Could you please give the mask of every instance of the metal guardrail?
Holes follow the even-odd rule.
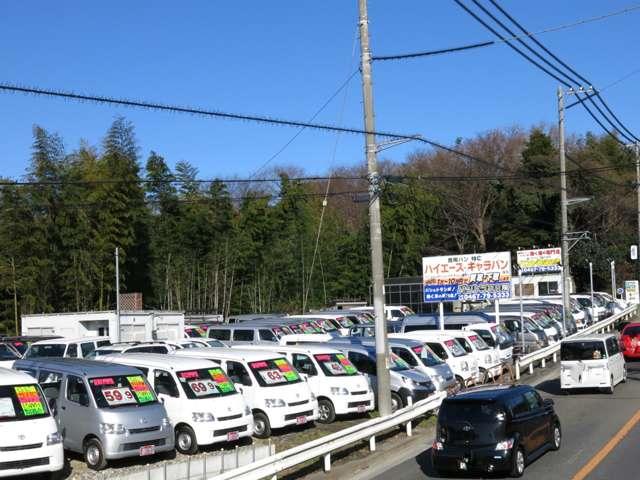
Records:
[[[370,450],[375,452],[376,440],[376,435],[405,424],[407,435],[411,436],[412,429],[411,421],[420,416],[439,407],[446,394],[441,392],[397,411],[386,417],[375,418],[359,424],[276,454],[240,468],[222,473],[210,478],[217,480],[257,480],[270,477],[274,479],[278,473],[308,461],[323,457],[325,473],[331,470],[331,454],[335,451],[362,441],[368,441]]]
[[[515,379],[519,380],[523,369],[528,368],[530,374],[533,374],[534,363],[540,362],[543,369],[546,365],[546,361],[551,358],[555,364],[557,361],[557,356],[560,349],[560,341],[552,345],[538,350],[529,354],[522,356],[515,360],[514,364],[515,374]],[[568,339],[575,338],[593,333],[599,333],[607,331],[611,331],[616,322],[628,319],[636,314],[638,307],[635,305],[626,309],[622,312],[611,316],[572,335],[565,337]]]

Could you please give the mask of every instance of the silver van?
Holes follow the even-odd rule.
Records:
[[[158,401],[155,393],[139,370],[132,367],[88,360],[45,358],[15,361],[14,369],[26,372],[36,378],[42,389],[62,435],[65,449],[83,454],[88,467],[95,470],[105,469],[108,460],[140,456],[147,456],[174,450],[174,434],[164,406]]]

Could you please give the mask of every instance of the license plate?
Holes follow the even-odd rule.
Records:
[[[300,425],[308,423],[307,422],[307,417],[305,416],[300,416],[296,418],[296,424]]]
[[[145,456],[154,455],[155,453],[155,446],[153,445],[146,445],[148,446],[144,446],[140,447],[139,452],[139,456]]]
[[[238,440],[239,436],[239,434],[237,431],[227,432],[227,441],[233,441]]]
[[[366,408],[365,405],[360,405],[357,407],[357,411],[361,413],[364,412],[365,412]]]

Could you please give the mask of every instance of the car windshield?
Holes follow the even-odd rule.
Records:
[[[54,357],[63,357],[65,351],[66,345],[64,344],[32,344],[25,357],[26,358]]]
[[[216,347],[214,348],[221,347],[225,347],[224,343],[221,342],[221,341],[213,339],[214,340],[207,340],[206,343],[209,347]]]
[[[468,342],[466,338],[460,337],[456,337],[456,339],[464,349],[467,353],[472,353],[473,349],[469,342]]]
[[[335,326],[331,321],[330,319],[319,319],[315,322],[326,332],[333,331],[337,330]]]
[[[98,377],[89,379],[89,384],[98,408],[109,408],[111,409],[126,406],[141,406],[157,402],[155,394],[143,376],[133,374],[127,375],[103,377]]]
[[[249,362],[249,366],[258,382],[262,387],[268,387],[300,382],[301,379],[298,373],[285,358],[281,358]]]
[[[0,360],[15,360],[20,358],[8,345],[4,344],[0,344]]]
[[[488,346],[494,347],[495,345],[495,341],[492,335],[489,331],[482,329],[478,329],[473,331],[478,334],[485,342]],[[493,329],[493,328],[497,328],[496,327],[492,327],[492,330],[495,335],[496,333]],[[497,334],[498,338],[500,338]]]
[[[463,356],[467,353],[463,347],[457,340],[453,339],[451,340],[446,340],[443,342],[444,344],[454,357],[458,357]]]
[[[577,361],[598,360],[606,358],[606,352],[603,341],[574,341],[570,342],[563,342],[561,345],[561,360],[566,361]]]
[[[412,349],[420,359],[425,366],[430,367],[434,367],[440,365],[445,362],[432,352],[432,350],[428,346],[424,345],[422,346],[416,346],[412,347]]]
[[[585,298],[579,297],[581,298],[577,298],[578,301],[581,306],[586,308],[591,307],[591,302],[589,298]]]
[[[206,337],[206,333],[202,328],[198,327],[193,327],[195,328],[189,328],[185,329],[188,337],[193,338],[195,338]]]
[[[631,326],[626,328],[625,328],[622,334],[625,335],[634,337],[640,335],[640,326]]]
[[[489,347],[485,341],[478,335],[470,335],[468,338],[473,344],[477,350],[481,351],[489,349]]]
[[[505,327],[501,324],[499,325],[495,325],[491,327],[491,331],[497,336],[498,342],[499,344],[503,344],[503,343],[512,341],[513,339],[511,335]],[[483,335],[483,339],[487,340]]]
[[[8,385],[0,386],[0,422],[27,420],[49,416],[49,413],[45,398],[39,386],[35,384],[28,384],[24,385]]]
[[[221,368],[216,367],[208,369],[201,369],[177,372],[177,376],[182,387],[186,395],[189,399],[198,399],[225,396],[237,393],[233,383]]]
[[[392,364],[390,367],[390,370],[398,372],[399,371],[405,371],[410,369],[411,368],[408,363],[403,360],[397,355],[392,352],[391,352],[389,357]]]
[[[343,328],[349,328],[355,325],[355,324],[350,318],[346,317],[337,317],[336,320],[341,326]]]
[[[314,355],[315,360],[317,361],[325,375],[330,376],[346,376],[357,375],[358,371],[346,357],[344,354],[338,353],[330,353],[328,354],[318,354]]]

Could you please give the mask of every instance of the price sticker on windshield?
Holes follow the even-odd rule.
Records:
[[[217,388],[220,392],[225,393],[234,392],[235,390],[234,386],[223,370],[219,368],[215,368],[208,371],[216,385]]]
[[[25,416],[41,415],[45,414],[45,409],[37,390],[35,386],[16,386],[14,389],[20,405]]]
[[[119,388],[103,388],[101,391],[103,396],[107,402],[109,406],[116,406],[136,403],[135,399],[131,391],[128,387],[121,387]]]
[[[259,371],[259,373],[267,385],[268,384],[277,384],[286,381],[280,371],[276,369],[269,370],[263,370]]]
[[[189,381],[188,384],[191,389],[196,396],[205,396],[218,393],[218,390],[215,385],[212,381],[204,381],[196,380],[194,381]]]
[[[296,371],[292,369],[291,365],[284,359],[276,359],[274,362],[277,367],[282,374],[286,379],[288,381],[295,381],[299,379],[299,377]]]
[[[357,373],[357,370],[349,360],[342,354],[337,354],[336,356],[346,372],[347,373],[351,375]]]
[[[137,399],[141,403],[145,403],[154,401],[154,396],[147,385],[142,376],[132,376],[126,377],[132,388]]]

